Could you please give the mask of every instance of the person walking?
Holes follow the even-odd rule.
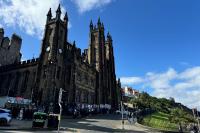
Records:
[[[22,120],[23,119],[23,115],[24,111],[22,107],[20,110],[19,116],[19,120]]]

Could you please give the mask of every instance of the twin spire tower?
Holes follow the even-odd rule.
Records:
[[[88,49],[85,49],[83,53],[74,42],[73,44],[68,41],[68,15],[66,12],[63,19],[61,19],[61,7],[59,5],[56,11],[56,15],[53,19],[51,9],[47,13],[46,23],[44,31],[44,35],[41,44],[41,52],[39,58],[28,61],[14,63],[9,66],[0,66],[0,90],[0,95],[8,94],[6,88],[13,92],[11,96],[20,96],[32,100],[35,104],[48,107],[53,106],[55,112],[57,108],[59,89],[61,88],[66,91],[63,94],[63,106],[66,106],[70,104],[90,104],[103,105],[107,104],[114,108],[118,108],[120,97],[120,82],[116,81],[115,66],[113,45],[113,41],[110,33],[107,33],[106,38],[104,32],[104,24],[98,19],[97,25],[94,25],[92,21],[90,22],[89,29],[89,44]],[[76,33],[78,37],[80,34]],[[9,82],[13,84],[8,84]]]

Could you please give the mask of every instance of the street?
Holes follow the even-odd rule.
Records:
[[[154,133],[157,131],[153,131],[137,125],[131,124],[129,124],[127,120],[125,122],[124,129],[122,129],[122,121],[119,119],[121,118],[120,115],[100,115],[96,116],[92,116],[87,118],[77,119],[63,119],[61,122],[61,133],[76,132],[85,133],[92,132],[90,133],[97,132],[119,132],[146,133]],[[21,121],[20,127],[26,126],[28,127],[22,130],[17,130],[13,128],[12,129],[14,130],[1,130],[0,132],[5,133],[26,133],[37,132],[39,133],[56,132],[58,131],[48,131],[48,129],[44,129],[40,130],[39,129],[35,130],[33,130],[29,127],[31,127],[31,121]],[[14,119],[13,124],[18,123]],[[11,125],[10,129],[12,127],[12,123]]]

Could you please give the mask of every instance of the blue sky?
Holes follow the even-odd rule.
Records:
[[[178,102],[182,102],[190,107],[196,107],[200,108],[200,63],[199,59],[200,55],[200,1],[196,0],[188,1],[190,0],[65,0],[46,0],[42,1],[32,0],[25,2],[27,0],[7,0],[7,2],[0,0],[0,25],[4,27],[6,35],[10,37],[13,32],[15,32],[20,35],[23,39],[22,49],[23,59],[31,59],[33,56],[38,57],[40,52],[41,39],[47,12],[50,7],[55,11],[59,3],[61,3],[63,12],[67,11],[69,16],[70,23],[68,40],[72,42],[74,39],[77,43],[77,46],[83,49],[88,47],[89,35],[89,25],[91,18],[95,24],[99,16],[104,23],[106,31],[111,33],[114,41],[114,47],[116,70],[117,77],[122,77],[122,84],[131,86],[142,91],[146,91],[155,96],[168,98],[171,96],[175,98]]]

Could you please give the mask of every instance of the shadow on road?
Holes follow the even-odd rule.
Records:
[[[90,118],[98,119],[111,120],[111,119],[114,120],[121,120],[121,115],[117,114],[100,114],[102,115],[92,116]],[[124,117],[125,119],[125,116]]]
[[[120,129],[116,129],[111,127],[109,127],[109,124],[106,128],[105,126],[107,125],[96,125],[92,123],[96,122],[94,123],[99,122],[98,119],[99,119],[104,120],[120,120],[120,116],[118,115],[100,115],[96,116],[92,117],[94,116],[92,116],[88,118],[76,119],[71,119],[71,121],[65,120],[67,122],[60,122],[64,124],[62,126],[68,129],[70,128],[70,129],[87,130],[91,131],[92,132],[129,132],[133,133],[134,132],[133,130]],[[145,133],[141,131],[136,131],[135,132],[140,133]],[[91,120],[87,120],[89,119],[93,119]],[[94,119],[96,119],[98,120],[93,120]]]
[[[93,131],[96,132],[94,131],[103,132],[133,132],[132,130],[128,130],[124,129],[125,130],[121,129],[115,129],[101,126],[97,126],[92,124],[84,123],[72,123],[65,126],[67,128],[71,128],[80,129]],[[139,132],[141,131],[137,131],[137,133],[141,133]],[[144,132],[140,132],[142,133],[144,133]]]

